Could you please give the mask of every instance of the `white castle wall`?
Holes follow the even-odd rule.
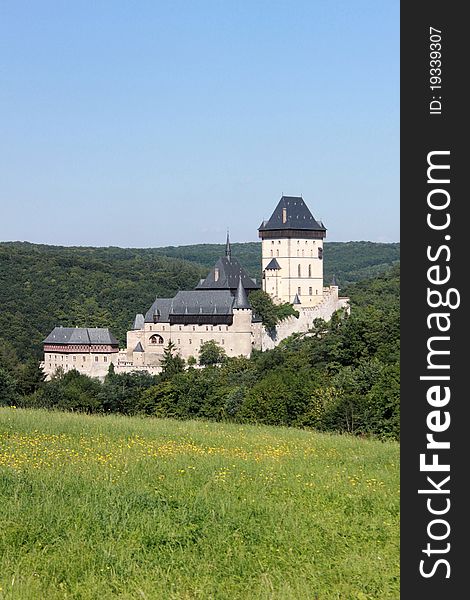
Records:
[[[261,343],[263,350],[273,349],[280,341],[295,333],[300,333],[308,331],[312,326],[315,319],[320,318],[326,321],[330,320],[332,315],[341,308],[345,308],[349,311],[349,298],[339,298],[337,286],[331,286],[323,289],[323,299],[319,304],[313,307],[294,306],[299,312],[299,319],[293,316],[289,317],[277,325],[273,338],[263,327]]]

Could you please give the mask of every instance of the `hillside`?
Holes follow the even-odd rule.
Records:
[[[102,417],[0,408],[0,500],[2,508],[2,534],[0,538],[0,595],[28,600],[70,598],[86,600],[121,598],[145,598],[157,600],[206,599],[320,599],[393,600],[399,595],[399,444],[283,428],[114,416]]]
[[[334,274],[340,286],[381,274],[400,260],[400,243],[380,243],[361,241],[359,242],[324,242],[324,267],[325,283],[329,284]],[[162,256],[178,258],[198,263],[209,268],[224,251],[225,247],[219,244],[202,244],[188,246],[155,248],[155,253]],[[259,279],[261,275],[260,270],[261,242],[256,242],[232,244],[232,250],[251,276]]]
[[[224,245],[205,245],[144,249],[65,247],[13,242],[0,244],[0,336],[8,345],[12,345],[21,359],[41,356],[41,342],[54,326],[93,326],[110,327],[121,343],[125,344],[125,335],[136,313],[146,311],[156,296],[171,296],[181,289],[191,289],[224,252]],[[352,242],[348,243],[327,243],[325,249],[325,282],[329,283],[334,273],[340,286],[384,272],[399,261],[399,244],[377,244],[370,242]],[[260,243],[232,244],[233,252],[251,275],[259,280]]]

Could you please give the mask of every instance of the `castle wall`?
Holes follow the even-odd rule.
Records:
[[[233,322],[230,326],[226,324],[214,325],[202,325],[182,324],[171,325],[167,322],[145,323],[143,330],[130,330],[127,335],[127,360],[136,364],[142,364],[157,367],[160,363],[165,348],[170,340],[175,346],[175,350],[186,360],[191,356],[198,359],[199,351],[203,343],[212,340],[224,349],[228,356],[250,356],[252,348],[260,344],[258,333],[258,340],[251,324],[252,314],[251,308],[233,311]],[[144,352],[133,352],[135,348],[140,341]]]
[[[53,375],[60,367],[65,373],[74,369],[81,373],[91,377],[104,378],[108,372],[109,366],[112,362],[115,366],[118,361],[118,353],[115,351],[110,353],[96,352],[83,353],[63,352],[45,352],[44,356],[44,360],[40,365],[48,381]]]
[[[330,320],[333,313],[342,308],[349,309],[349,298],[340,298],[338,295],[338,286],[331,286],[324,289],[321,303],[313,307],[295,307],[299,312],[299,319],[293,316],[286,319],[279,323],[273,336],[263,328],[261,343],[263,350],[271,349],[278,345],[280,341],[295,333],[307,332],[312,326],[315,319],[320,318],[326,321]]]

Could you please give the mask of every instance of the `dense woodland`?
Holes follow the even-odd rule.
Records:
[[[2,331],[9,334],[0,344],[0,403],[100,413],[146,414],[184,419],[197,418],[294,426],[395,438],[399,437],[399,266],[395,265],[380,275],[344,286],[340,292],[351,297],[351,315],[337,313],[329,324],[319,320],[309,333],[294,335],[273,350],[254,353],[251,359],[224,357],[219,348],[209,345],[198,361],[206,367],[195,364],[187,365],[167,347],[163,374],[153,377],[145,373],[118,375],[111,371],[103,384],[72,371],[47,383],[42,382],[36,361],[26,349],[32,330],[40,342],[39,325],[47,332],[61,315],[62,324],[75,324],[109,326],[119,333],[128,326],[131,315],[146,308],[155,294],[164,295],[192,286],[208,269],[181,259],[168,258],[153,251],[110,249],[61,249],[29,245],[28,252],[23,244],[5,244],[1,246]],[[363,258],[354,260],[350,272],[345,259],[343,273],[356,273]],[[343,252],[348,256],[355,244],[342,244]],[[389,253],[390,264],[397,260]],[[5,291],[6,281],[11,287]]]
[[[16,242],[0,243],[0,338],[12,345],[20,359],[40,358],[42,354],[42,341],[55,326],[109,327],[124,348],[127,331],[132,324],[135,314],[145,312],[157,296],[170,297],[181,289],[192,289],[225,251],[224,245],[204,245],[146,249],[63,247]],[[384,272],[399,261],[399,244],[382,244],[369,242],[329,243],[325,244],[324,262],[325,282],[329,283],[334,273],[340,287]],[[232,252],[252,276],[260,280],[260,259],[261,247],[259,243],[232,244]]]

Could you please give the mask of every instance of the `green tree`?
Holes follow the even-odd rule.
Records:
[[[221,347],[213,340],[209,340],[201,345],[199,352],[199,364],[204,366],[213,365],[221,363],[225,360],[226,356],[225,350]]]
[[[163,357],[161,362],[162,372],[161,376],[162,380],[171,379],[175,375],[184,371],[185,366],[185,362],[183,358],[176,352],[176,347],[174,343],[170,340],[167,345],[164,349]]]
[[[264,326],[268,329],[274,329],[278,321],[275,306],[270,295],[262,290],[256,290],[250,294],[249,301],[255,314],[260,318]]]
[[[9,406],[16,405],[18,397],[17,390],[17,382],[11,374],[4,368],[0,367],[0,406]]]

